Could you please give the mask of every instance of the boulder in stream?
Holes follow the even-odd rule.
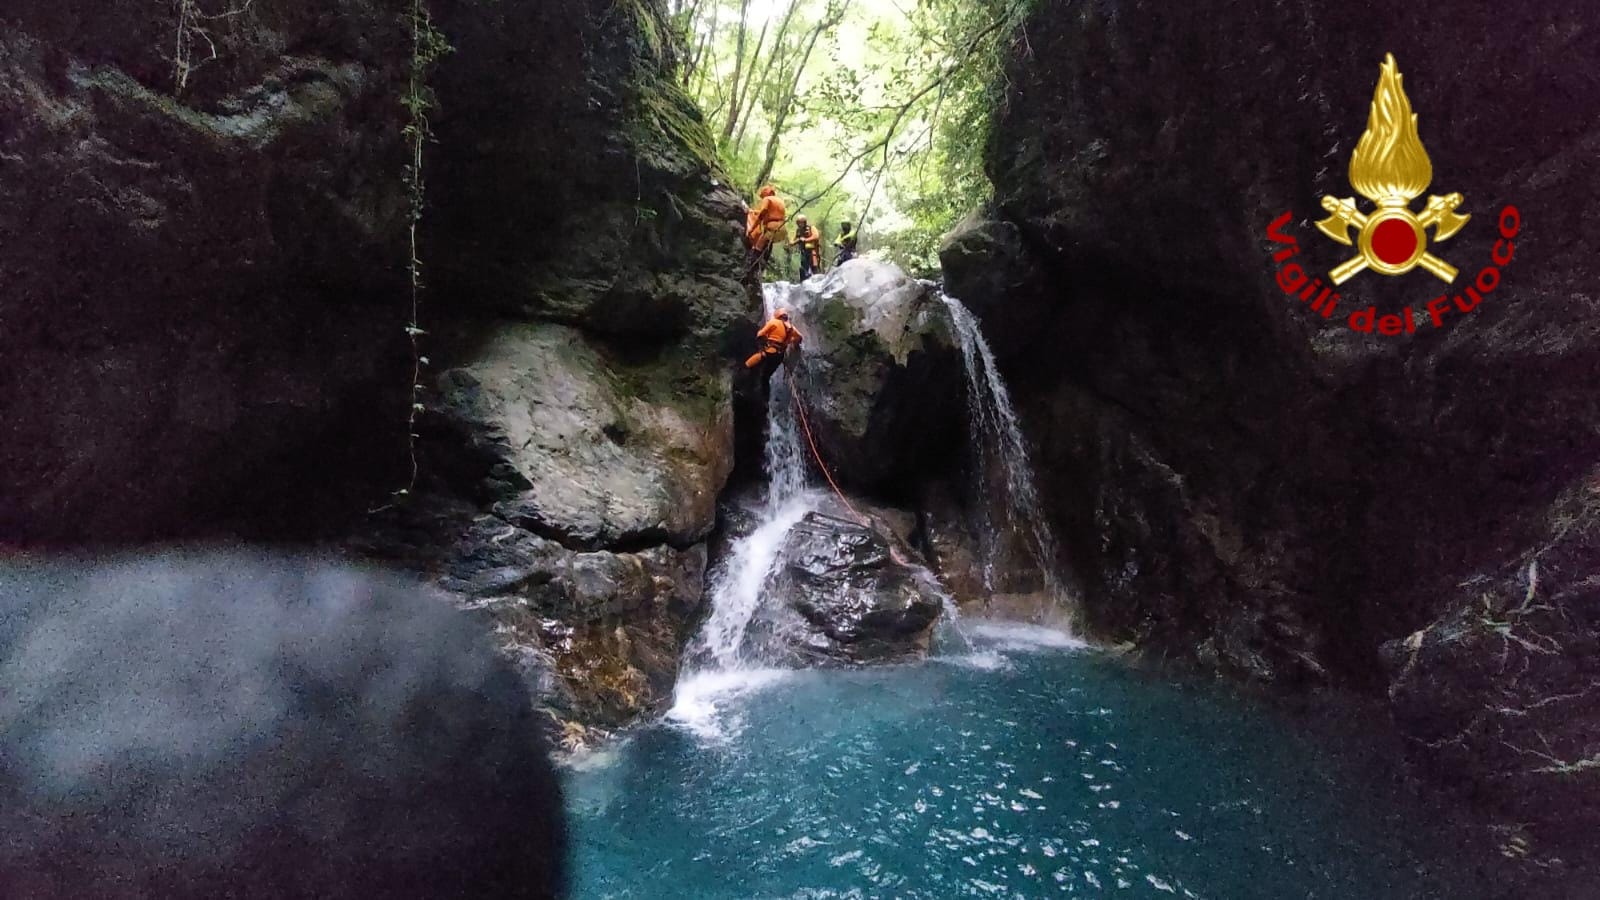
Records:
[[[698,622],[703,598],[707,548],[702,543],[683,549],[659,545],[628,552],[573,550],[491,515],[474,524],[459,539],[441,586],[455,594],[463,605],[489,617],[504,652],[514,661],[530,692],[552,716],[556,738],[571,746],[587,742],[590,726],[619,727],[657,710],[671,697],[683,648]]]
[[[947,461],[937,448],[959,448],[963,429],[963,369],[949,313],[932,285],[912,279],[891,263],[855,259],[820,279],[789,287],[778,301],[793,312],[806,341],[796,376],[819,447],[840,480],[867,493],[916,481],[922,473]]]
[[[786,607],[799,620],[781,623],[774,630],[773,638],[808,664],[888,662],[926,652],[932,627],[943,609],[936,582],[926,572],[901,561],[911,559],[908,548],[875,528],[845,517],[815,511],[808,514],[789,531],[766,590],[784,598]]]

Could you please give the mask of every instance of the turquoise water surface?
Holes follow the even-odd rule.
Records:
[[[575,897],[588,898],[1038,897],[1068,895],[1170,898],[1393,898],[1474,896],[1442,856],[1441,841],[1385,779],[1365,779],[1359,767],[1266,709],[1215,690],[1176,686],[1047,632],[1019,627],[978,626],[971,646],[922,664],[870,670],[720,673],[687,680],[670,718],[576,764],[567,777],[577,843]]]

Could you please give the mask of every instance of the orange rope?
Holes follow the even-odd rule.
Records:
[[[792,371],[785,365],[785,373],[790,386],[792,399],[814,460],[838,498],[863,527],[872,528],[872,522],[854,507],[834,479],[829,469],[823,460],[813,435]],[[892,542],[888,542],[891,558],[898,564],[904,567],[909,567],[909,563],[901,557]]]

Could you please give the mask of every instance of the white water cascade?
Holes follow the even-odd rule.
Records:
[[[755,528],[734,542],[709,579],[709,617],[691,647],[670,717],[703,737],[724,738],[738,726],[722,717],[723,709],[731,698],[781,682],[793,674],[779,669],[760,651],[761,640],[752,638],[770,600],[765,588],[790,531],[810,512],[821,510],[829,499],[824,491],[808,484],[809,459],[795,411],[790,380],[780,373],[772,378],[768,407],[764,463],[767,485],[759,507],[754,510]],[[1022,433],[993,356],[972,314],[953,298],[946,298],[963,353],[972,417],[970,432],[978,477],[986,479],[989,472],[1004,472],[999,484],[979,484],[978,496],[1004,502],[981,504],[1005,511],[1005,522],[980,522],[981,531],[991,532],[996,524],[1030,536],[1028,551],[1046,578],[1046,587],[1059,612],[1066,596],[1053,571],[1056,543],[1042,516]],[[767,316],[781,306],[799,314],[805,306],[800,285],[770,284],[763,289]],[[929,589],[944,597],[949,623],[957,621],[957,608],[931,573],[923,571]],[[993,586],[993,536],[984,535],[986,588]],[[951,630],[959,645],[971,644],[958,627]]]
[[[951,314],[963,356],[971,422],[969,429],[977,498],[1004,502],[978,502],[979,532],[984,545],[983,572],[985,589],[994,593],[997,536],[1013,529],[1027,536],[1026,549],[1044,577],[1045,588],[1056,613],[1065,614],[1070,610],[1069,595],[1056,572],[1057,543],[1042,509],[1035,486],[1035,479],[1022,429],[993,354],[974,315],[956,298],[941,295]],[[1004,510],[1006,521],[993,522],[992,509]],[[1002,475],[997,480],[991,476],[997,471]]]
[[[690,654],[701,661],[700,670],[729,671],[758,668],[766,661],[748,658],[744,648],[746,635],[764,600],[763,587],[791,528],[822,504],[823,494],[807,487],[807,460],[788,379],[779,373],[772,380],[767,413],[767,438],[765,449],[766,494],[757,515],[759,524],[750,534],[734,542],[728,556],[711,575],[710,615]],[[766,316],[770,316],[779,306],[795,307],[787,298],[799,287],[782,283],[764,286]]]

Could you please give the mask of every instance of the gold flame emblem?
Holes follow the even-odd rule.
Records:
[[[1422,214],[1413,214],[1408,206],[1432,183],[1432,165],[1418,134],[1418,120],[1402,87],[1402,78],[1392,53],[1383,62],[1367,126],[1352,157],[1348,174],[1352,188],[1379,207],[1370,215],[1361,212],[1353,198],[1322,197],[1321,205],[1331,216],[1317,223],[1319,229],[1339,243],[1353,245],[1349,230],[1356,229],[1358,256],[1333,269],[1329,277],[1338,286],[1366,268],[1385,275],[1400,275],[1420,267],[1448,283],[1455,280],[1459,270],[1428,252],[1428,227],[1434,228],[1434,240],[1443,242],[1458,232],[1471,217],[1456,213],[1465,198],[1459,193],[1430,197]]]

